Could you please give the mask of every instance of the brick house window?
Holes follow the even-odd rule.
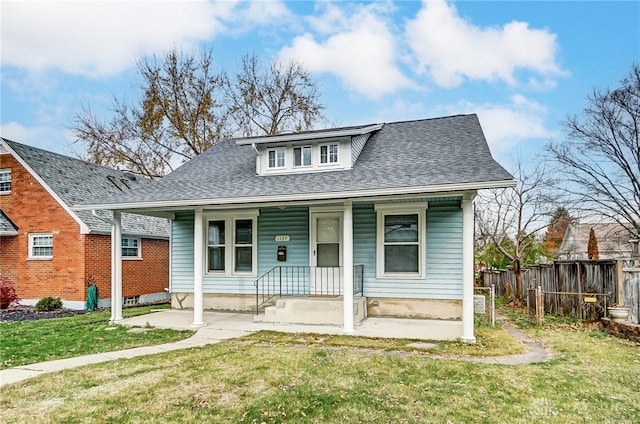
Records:
[[[11,169],[9,168],[3,168],[5,169],[0,169],[0,194],[7,194],[11,193]]]
[[[124,238],[123,236],[121,245],[122,247],[122,258],[141,258],[140,247],[140,238]]]
[[[53,236],[50,232],[45,234],[29,234],[29,259],[53,259]]]

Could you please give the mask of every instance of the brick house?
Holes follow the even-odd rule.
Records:
[[[0,142],[0,275],[15,283],[22,305],[32,305],[45,296],[61,297],[66,308],[85,309],[88,278],[95,279],[100,299],[100,306],[108,306],[112,295],[111,248],[111,213],[71,210],[71,205],[82,201],[112,195],[149,182],[130,174],[21,144],[2,138]],[[122,218],[122,296],[125,303],[149,302],[168,298],[169,258],[169,225],[166,219],[123,213]]]

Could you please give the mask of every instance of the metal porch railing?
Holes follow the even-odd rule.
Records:
[[[256,289],[256,314],[258,314],[260,307],[275,297],[292,296],[339,296],[343,294],[344,267],[287,266],[276,266],[254,281]],[[353,269],[353,295],[363,294],[363,283],[364,265],[355,265]]]

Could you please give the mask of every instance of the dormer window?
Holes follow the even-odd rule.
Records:
[[[294,160],[294,167],[306,167],[311,166],[312,162],[312,146],[302,146],[293,148]]]
[[[270,149],[268,152],[268,168],[285,168],[285,147],[274,149]]]
[[[330,144],[326,145],[320,145],[320,164],[329,164],[338,163],[338,154],[339,144]]]

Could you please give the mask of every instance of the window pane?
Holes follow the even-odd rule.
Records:
[[[299,147],[297,147],[293,149],[294,155],[294,166],[302,166],[302,149]]]
[[[138,255],[138,249],[136,248],[123,248],[122,251],[122,256],[125,257],[137,257]]]
[[[251,219],[247,220],[238,220],[235,222],[236,228],[236,237],[235,244],[252,244],[252,222],[254,222]]]
[[[418,273],[418,245],[408,245],[404,246],[400,245],[388,245],[384,247],[385,257],[385,273]]]
[[[208,245],[211,246],[216,245],[220,245],[225,243],[225,221],[210,221],[208,231]]]
[[[327,163],[327,162],[328,156],[327,158],[328,152],[328,146],[321,146],[320,149],[320,160],[322,164]]]
[[[269,151],[268,154],[268,165],[271,169],[272,168],[276,167],[276,152],[274,151]]]
[[[225,271],[225,247],[209,247],[208,250],[208,267],[209,271]]]
[[[11,169],[2,169],[4,170],[0,170],[0,192],[10,192],[11,190]]]
[[[321,243],[332,242],[339,242],[340,228],[339,229],[340,222],[339,218],[318,218],[316,222],[317,224],[317,242]]]
[[[277,162],[277,167],[284,167],[285,165],[285,150],[283,149],[279,149],[277,150],[276,151],[276,155],[277,159],[276,164]]]
[[[244,272],[252,272],[252,247],[235,247],[235,271]]]
[[[339,243],[329,243],[327,244],[317,244],[317,266],[322,267],[335,267],[339,266]]]
[[[33,236],[31,239],[31,253],[33,257],[49,257],[53,256],[53,236],[49,235],[41,235],[39,236]]]
[[[384,242],[418,242],[418,214],[413,214],[411,215],[385,215],[384,220]]]
[[[329,148],[330,153],[329,156],[329,162],[332,163],[337,163],[338,161],[338,145],[330,145]]]
[[[311,166],[311,146],[307,146],[302,148],[302,152],[303,166]]]

